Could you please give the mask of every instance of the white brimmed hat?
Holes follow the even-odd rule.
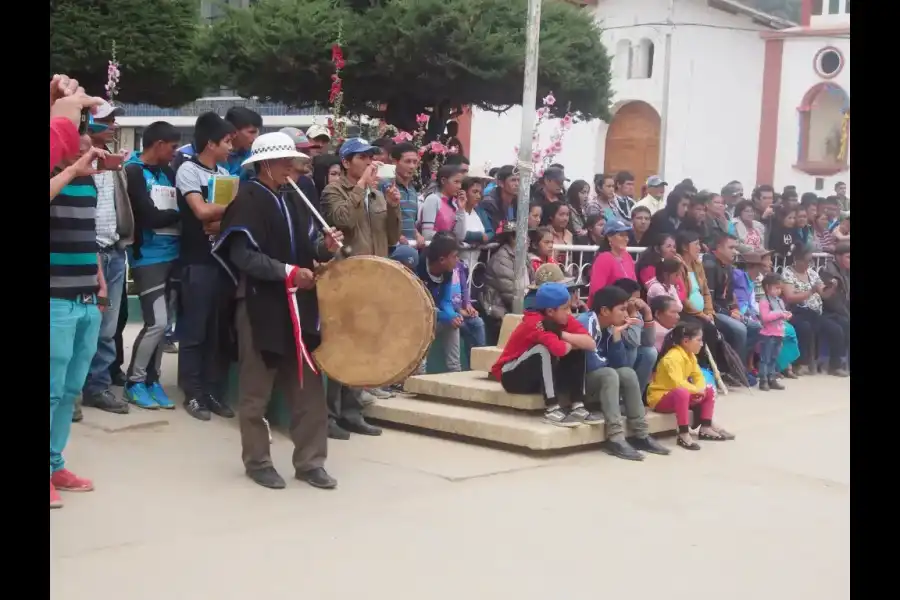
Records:
[[[245,166],[262,161],[286,158],[309,158],[308,156],[298,151],[293,140],[287,134],[280,132],[273,132],[260,135],[252,144],[250,156],[241,165]]]

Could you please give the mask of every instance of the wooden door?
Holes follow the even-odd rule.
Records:
[[[659,173],[660,118],[653,107],[643,101],[635,101],[622,106],[615,115],[608,129],[605,145],[605,157],[604,172],[613,175],[620,171],[628,171],[635,175],[635,197],[639,196],[641,187],[649,177]]]

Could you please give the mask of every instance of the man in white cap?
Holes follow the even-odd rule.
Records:
[[[293,160],[306,156],[297,151],[293,140],[283,132],[263,134],[255,141],[245,165],[255,171],[255,177],[240,186],[237,196],[227,209],[222,222],[222,233],[212,253],[224,266],[236,285],[234,313],[238,367],[238,404],[243,460],[247,475],[260,486],[275,489],[285,488],[285,482],[275,469],[271,460],[268,428],[265,417],[276,382],[290,409],[290,434],[294,444],[293,463],[296,478],[322,489],[333,489],[338,483],[323,469],[327,451],[328,416],[322,380],[310,355],[322,341],[318,329],[318,304],[315,287],[314,261],[328,261],[343,236],[338,232],[327,232],[323,239],[308,207],[286,184],[293,171]],[[297,304],[288,303],[292,293]]]
[[[306,132],[306,136],[310,142],[307,153],[309,156],[313,157],[324,154],[328,152],[328,146],[331,141],[331,136],[328,129],[320,125],[311,125]]]
[[[646,193],[645,197],[636,203],[634,207],[643,206],[650,210],[651,216],[660,210],[665,207],[665,189],[668,184],[658,175],[653,175],[647,179],[646,186]]]

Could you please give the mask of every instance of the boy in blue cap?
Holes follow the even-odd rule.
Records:
[[[581,399],[585,393],[586,353],[597,351],[594,341],[581,324],[572,316],[569,290],[562,283],[544,283],[536,291],[532,310],[525,311],[521,322],[511,335],[501,355],[490,371],[492,376],[499,381],[507,392],[520,394],[543,393],[545,400],[544,420],[553,425],[571,427],[583,424],[602,424],[602,417],[589,413]],[[568,412],[560,406],[559,397],[560,393],[569,393],[572,401]]]

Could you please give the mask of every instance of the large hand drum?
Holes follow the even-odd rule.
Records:
[[[400,382],[413,373],[426,355],[434,338],[435,306],[430,293],[416,276],[396,261],[372,256],[357,256],[329,263],[316,285],[319,307],[322,344],[314,353],[316,361],[328,376],[352,387],[379,387]]]

